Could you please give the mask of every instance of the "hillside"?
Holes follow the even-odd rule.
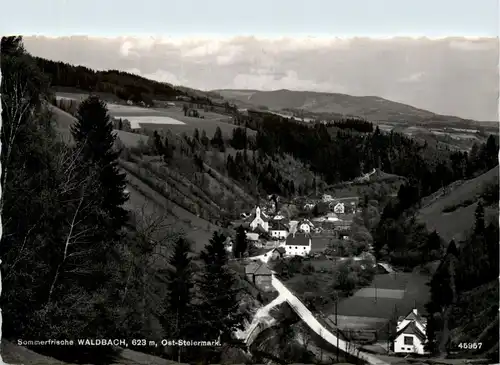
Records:
[[[235,90],[212,90],[225,98],[243,106],[252,105],[256,107],[264,107],[274,110],[302,110],[313,113],[324,113],[340,115],[363,117],[369,120],[378,121],[419,123],[448,122],[467,124],[473,123],[473,121],[451,116],[438,115],[429,111],[374,96],[353,96],[344,94],[303,91],[278,90],[274,91]]]
[[[255,202],[254,198],[229,177],[224,177],[214,168],[207,164],[204,172],[197,171],[192,160],[181,156],[176,156],[167,170],[160,156],[155,156],[148,144],[149,136],[120,130],[114,130],[117,136],[117,142],[123,150],[122,157],[119,161],[120,166],[127,176],[130,199],[126,205],[128,209],[138,215],[162,217],[167,225],[172,225],[185,232],[195,243],[196,250],[200,250],[209,239],[213,231],[220,229],[218,225],[224,218],[228,210],[239,210],[250,206]],[[75,118],[70,114],[54,106],[50,106],[57,129],[64,140],[71,140],[70,126],[75,122]],[[171,143],[182,143],[182,138],[170,135]],[[223,155],[212,158],[214,162],[224,158]]]
[[[498,166],[493,169],[473,179],[455,182],[440,190],[428,197],[422,200],[422,205],[418,215],[419,220],[426,224],[427,228],[432,231],[436,230],[439,235],[447,242],[453,239],[459,242],[464,236],[473,227],[474,219],[474,212],[476,208],[478,199],[487,186],[492,186],[496,183],[498,188],[499,170]],[[497,219],[498,211],[498,203],[489,207],[486,211],[486,217],[490,216],[493,219]]]

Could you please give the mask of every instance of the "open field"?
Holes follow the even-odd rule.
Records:
[[[384,318],[368,317],[347,316],[341,315],[337,315],[337,324],[341,329],[345,329],[345,328],[361,330],[362,329],[377,329],[382,327],[386,324],[388,320]],[[335,315],[330,315],[327,319],[335,323]]]
[[[70,128],[76,120],[72,115],[54,106],[50,106],[50,110],[51,110],[53,114],[53,118],[56,124],[56,129],[60,134],[62,139],[66,141],[72,141],[72,137],[71,135]],[[129,132],[118,130],[114,130],[118,137],[124,144],[127,147],[133,147],[138,145],[141,139],[145,144],[149,138],[144,135]]]
[[[316,236],[312,236],[311,241],[311,252],[321,252],[326,248],[327,248],[328,243],[333,239],[331,237],[327,237],[318,235]]]
[[[340,301],[338,305],[338,314],[344,316],[365,317],[369,317],[389,319],[394,317],[405,315],[411,311],[415,305],[419,311],[425,313],[424,305],[427,303],[429,295],[429,289],[426,284],[429,280],[428,276],[410,273],[397,273],[397,275],[389,274],[376,275],[374,281],[369,287],[358,290],[353,296]],[[403,293],[404,295],[395,295],[395,293]],[[375,287],[377,287],[377,296],[375,293]],[[373,296],[368,296],[368,294],[374,294]],[[361,295],[357,294],[361,291]]]
[[[130,121],[132,128],[163,129],[168,129],[177,134],[185,133],[192,134],[194,129],[205,130],[208,136],[212,137],[217,127],[220,127],[223,134],[229,137],[237,126],[231,123],[231,117],[225,115],[199,109],[199,114],[205,118],[200,118],[185,116],[181,106],[176,106],[165,108],[149,108],[113,103],[109,102],[107,105],[110,115],[116,118],[126,119]],[[86,94],[70,93],[57,93],[57,98],[79,101],[86,97]],[[248,130],[248,134],[255,134],[254,130]]]
[[[367,288],[363,288],[358,291],[353,295],[357,297],[370,298],[378,298],[399,299],[403,299],[404,295],[404,290],[382,289],[371,287]]]
[[[141,141],[146,144],[148,140],[149,137],[141,134],[123,131],[121,130],[114,130],[117,136],[123,143],[126,147],[135,147],[139,145],[140,141]]]

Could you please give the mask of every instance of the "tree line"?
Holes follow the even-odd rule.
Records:
[[[126,72],[116,70],[98,71],[82,66],[76,66],[63,62],[50,60],[38,57],[34,57],[36,64],[43,73],[48,76],[50,82],[53,87],[62,87],[75,88],[86,91],[95,93],[99,92],[112,94],[121,99],[126,101],[130,100],[137,103],[143,102],[147,105],[154,105],[153,97],[159,100],[173,100],[178,96],[187,96],[191,102],[200,104],[209,105],[213,104],[208,97],[190,95],[185,91],[176,88],[169,84],[150,80],[140,76]]]

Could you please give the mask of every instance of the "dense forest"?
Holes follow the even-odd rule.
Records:
[[[147,105],[153,105],[153,98],[156,100],[175,100],[176,96],[188,96],[191,102],[207,105],[211,104],[211,98],[192,95],[185,91],[165,83],[153,81],[134,74],[116,70],[96,71],[83,66],[76,66],[61,62],[35,57],[35,62],[43,73],[49,78],[51,86],[56,87],[64,87],[97,93],[107,93],[112,94],[125,101],[130,100],[137,103],[143,102]]]

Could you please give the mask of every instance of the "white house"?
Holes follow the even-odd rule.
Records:
[[[287,237],[284,247],[286,256],[304,256],[308,255],[311,251],[311,238],[309,234],[303,233],[290,233]]]
[[[408,353],[425,354],[424,346],[426,341],[426,322],[425,318],[421,317],[416,308],[414,309],[405,317],[400,317],[398,320],[396,337],[394,341],[394,353]]]
[[[269,228],[269,219],[266,215],[261,212],[261,208],[257,206],[252,212],[252,216],[250,218],[250,227],[253,231],[254,230],[258,227],[256,226],[261,226],[264,231],[268,232]]]
[[[322,197],[322,201],[325,202],[329,202],[333,200],[333,197],[331,195],[325,194]]]
[[[259,234],[257,233],[251,232],[247,232],[246,235],[247,240],[254,242],[252,241],[258,241],[259,237]]]
[[[284,218],[284,216],[278,213],[279,214],[275,215],[273,219],[277,221],[285,219]]]
[[[297,223],[297,231],[309,234],[310,233],[312,228],[314,228],[314,225],[308,220],[303,220]]]
[[[231,252],[233,251],[233,243],[230,237],[227,237],[226,242],[225,240],[224,244],[226,251]]]
[[[344,203],[340,203],[340,202],[336,204],[335,205],[333,208],[334,213],[337,214],[344,214],[345,210],[345,208]]]
[[[288,233],[288,227],[284,224],[282,222],[278,221],[279,222],[273,222],[273,223],[269,230],[271,237],[278,239],[284,239],[287,237]]]
[[[248,259],[252,261],[260,261],[266,263],[270,261],[268,260],[272,260],[281,257],[286,254],[283,248],[273,248],[265,253],[257,256],[249,257]]]

